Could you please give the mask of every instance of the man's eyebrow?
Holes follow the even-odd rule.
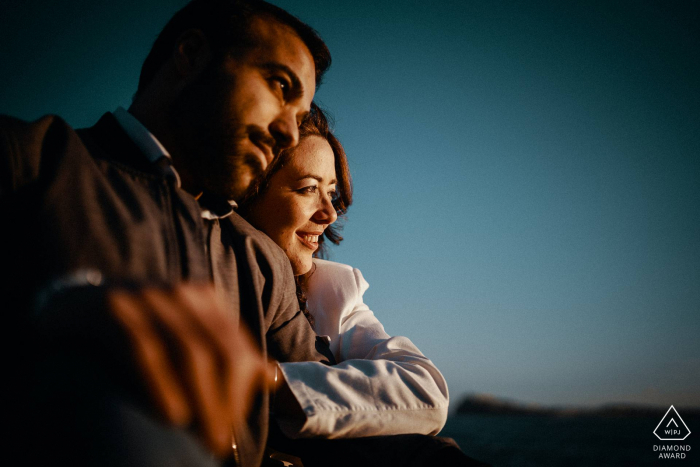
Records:
[[[278,62],[266,62],[259,66],[264,69],[270,72],[283,72],[288,75],[291,82],[292,87],[292,91],[296,94],[300,96],[304,94],[304,87],[301,81],[295,72],[290,68],[286,65]]]

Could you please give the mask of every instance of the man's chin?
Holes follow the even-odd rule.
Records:
[[[252,181],[252,177],[247,171],[241,172],[240,167],[220,166],[215,169],[210,170],[202,176],[204,189],[210,194],[225,198],[231,201],[239,201]]]
[[[254,179],[251,174],[246,174],[246,175],[239,177],[229,185],[229,189],[227,191],[227,199],[238,202],[243,198]]]

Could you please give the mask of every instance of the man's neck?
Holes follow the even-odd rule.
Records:
[[[181,188],[194,196],[200,196],[203,190],[195,185],[191,171],[188,166],[187,160],[181,139],[184,135],[177,135],[177,132],[172,129],[170,115],[163,109],[150,104],[146,101],[137,99],[129,108],[129,112],[145,126],[157,139],[161,143],[171,156],[173,165],[179,174],[181,182]]]

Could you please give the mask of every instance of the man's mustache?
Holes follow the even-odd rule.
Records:
[[[279,151],[275,150],[277,143],[276,139],[268,132],[262,128],[251,124],[248,128],[248,135],[252,142],[259,146],[262,145],[268,146],[274,153],[272,154],[276,156]]]

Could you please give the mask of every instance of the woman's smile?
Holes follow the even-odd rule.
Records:
[[[319,238],[328,226],[336,221],[337,213],[333,203],[336,193],[335,156],[329,143],[321,136],[310,136],[303,139],[297,147],[292,149],[288,160],[271,178],[269,187],[252,208],[249,219],[253,225],[264,232],[283,249],[289,259],[295,275],[303,274],[311,270],[313,255],[319,248]]]
[[[318,239],[323,233],[323,231],[314,233],[304,232],[295,232],[302,244],[304,244],[308,248],[314,251],[318,248]]]

